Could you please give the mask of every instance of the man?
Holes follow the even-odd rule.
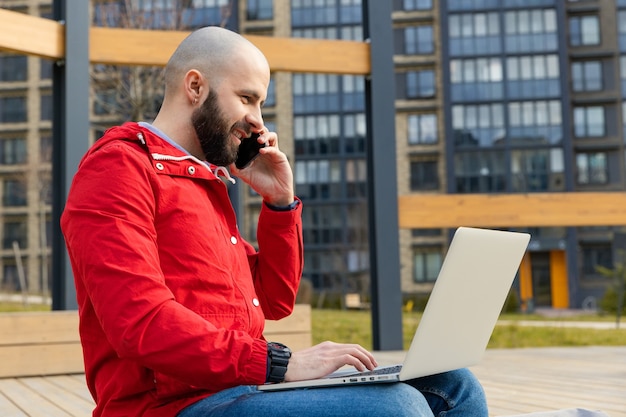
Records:
[[[376,368],[375,357],[361,346],[327,342],[293,354],[284,346],[267,342],[262,335],[265,318],[278,319],[291,314],[303,266],[301,203],[294,195],[292,171],[284,153],[279,150],[277,134],[264,128],[261,110],[270,80],[269,66],[263,54],[243,37],[222,28],[208,27],[195,31],[180,44],[165,68],[165,98],[154,123],[129,123],[108,130],[85,155],[75,176],[61,221],[75,278],[87,383],[96,403],[94,416],[177,416],[374,415],[439,415],[487,416],[481,385],[465,370],[417,380],[412,385],[402,384],[262,393],[255,388],[258,384],[320,377],[348,364],[360,370]],[[232,180],[226,167],[260,194],[264,201],[258,222],[258,252],[241,238],[222,177]],[[239,170],[233,165],[240,141],[252,133],[260,133],[258,141],[266,145],[250,167]]]

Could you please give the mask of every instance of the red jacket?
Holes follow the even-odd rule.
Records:
[[[265,319],[279,319],[291,314],[303,266],[301,206],[291,211],[274,211],[262,205],[258,228],[258,252],[240,236],[225,184],[203,162],[191,157],[136,123],[128,123],[109,130],[85,155],[75,176],[61,221],[75,279],[87,384],[96,402],[95,416],[172,416],[187,405],[215,392],[238,385],[264,383],[266,376],[266,344],[262,335]]]

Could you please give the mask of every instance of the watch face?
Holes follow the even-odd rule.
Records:
[[[268,345],[268,347],[270,347],[276,350],[287,352],[290,354],[291,354],[291,350],[285,345],[281,343],[275,342],[269,342]]]

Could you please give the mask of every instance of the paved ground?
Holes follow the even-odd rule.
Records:
[[[521,349],[488,349],[480,363],[470,368],[478,378],[485,390],[490,411],[490,416],[511,416],[519,414],[573,408],[579,408],[604,411],[610,417],[626,417],[626,346],[612,347],[590,347],[531,348]],[[376,356],[380,364],[390,364],[402,362],[406,352],[400,351],[392,352],[377,352]]]

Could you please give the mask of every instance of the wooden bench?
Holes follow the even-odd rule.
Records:
[[[78,331],[78,316],[76,311],[54,311],[50,312],[0,313],[0,378],[69,374],[84,373],[82,354]],[[305,304],[298,304],[291,316],[279,321],[267,321],[264,336],[269,340],[283,342],[295,351],[311,346],[311,307]]]

